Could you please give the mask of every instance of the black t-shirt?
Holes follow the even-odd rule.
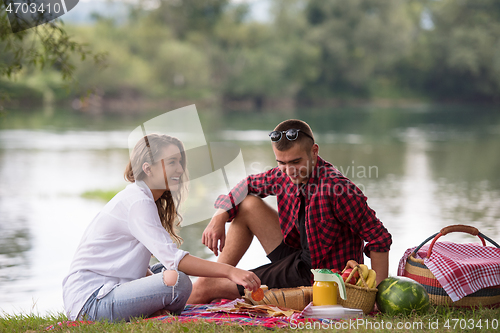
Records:
[[[306,206],[304,194],[302,193],[298,196],[300,196],[300,205],[297,222],[296,221],[297,225],[300,235],[301,248],[302,248],[301,260],[307,264],[311,268],[311,258],[307,236],[305,224],[305,204]]]

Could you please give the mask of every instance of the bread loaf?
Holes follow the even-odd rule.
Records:
[[[267,305],[274,305],[301,311],[312,301],[312,287],[308,287],[286,288],[265,290],[263,285],[261,288],[264,290],[264,299],[258,302],[253,300],[251,297],[251,291],[245,289],[245,297],[246,301],[254,305],[258,305],[262,304]]]

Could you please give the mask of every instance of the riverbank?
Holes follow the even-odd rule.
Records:
[[[481,308],[471,309],[464,309],[433,306],[426,315],[392,316],[381,314],[361,319],[353,319],[342,321],[305,322],[291,321],[289,327],[279,328],[279,332],[294,332],[298,330],[302,332],[315,332],[325,330],[333,330],[345,332],[491,332],[500,332],[500,321],[498,317],[498,309]],[[93,332],[97,331],[110,332],[193,332],[268,332],[269,328],[254,326],[226,325],[219,325],[212,323],[199,322],[185,323],[165,323],[155,320],[146,320],[139,319],[130,323],[118,323],[112,324],[103,322],[74,326],[67,322],[66,316],[60,313],[43,317],[32,315],[9,315],[0,317],[0,331],[17,333],[36,332],[46,331],[52,326],[48,331],[81,332]]]
[[[51,110],[62,108],[84,114],[93,115],[108,114],[123,115],[142,114],[150,111],[163,110],[168,111],[194,104],[200,109],[207,109],[222,110],[224,114],[229,112],[244,113],[291,113],[295,110],[317,108],[323,109],[336,108],[424,108],[429,106],[456,107],[472,106],[477,107],[494,107],[500,105],[491,101],[470,101],[466,102],[458,100],[436,100],[420,97],[407,98],[401,97],[392,98],[388,97],[377,97],[367,98],[345,97],[299,100],[292,98],[264,98],[260,99],[250,98],[233,99],[221,98],[175,99],[170,98],[156,99],[147,98],[143,96],[128,96],[112,97],[91,93],[79,98],[65,98],[47,101],[41,98],[12,98],[8,101],[0,101],[0,110],[42,109],[47,113],[51,113]]]

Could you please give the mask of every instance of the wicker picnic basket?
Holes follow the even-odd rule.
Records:
[[[422,284],[428,293],[429,297],[431,303],[437,305],[445,305],[455,307],[473,307],[480,306],[495,307],[500,305],[500,285],[482,289],[455,302],[450,298],[439,282],[424,263],[424,260],[416,258],[416,254],[422,246],[432,239],[433,239],[428,249],[427,258],[431,255],[433,247],[438,238],[444,235],[454,232],[464,232],[479,237],[482,242],[483,246],[486,246],[485,239],[500,249],[498,244],[478,231],[475,227],[464,225],[452,225],[442,229],[439,233],[434,234],[422,242],[408,257],[405,265],[404,276],[408,277]]]
[[[337,300],[340,305],[347,308],[360,309],[366,314],[370,313],[373,309],[375,302],[378,289],[376,288],[369,288],[366,283],[361,273],[359,274],[362,281],[365,287],[354,285],[347,283],[345,284],[346,290],[346,300],[342,299],[338,293]],[[356,266],[352,271],[346,280],[346,281],[350,281],[352,277],[358,270],[360,266]],[[343,274],[347,268],[347,265],[342,272]]]
[[[245,300],[250,303],[254,305],[274,305],[301,311],[312,301],[312,287],[308,286],[300,286],[302,287],[290,288],[280,288],[282,289],[275,288],[268,290],[264,290],[264,299],[261,301],[256,301],[252,299],[251,295],[251,291],[245,289]]]

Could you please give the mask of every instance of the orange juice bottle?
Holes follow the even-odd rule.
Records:
[[[325,281],[315,281],[313,285],[313,306],[333,305],[337,305],[337,283],[333,282]]]
[[[333,305],[337,305],[337,288],[339,291],[339,293],[342,299],[346,300],[346,292],[344,282],[339,274],[331,272],[330,270],[324,269],[312,269],[314,277],[313,292],[313,305],[316,306]]]

